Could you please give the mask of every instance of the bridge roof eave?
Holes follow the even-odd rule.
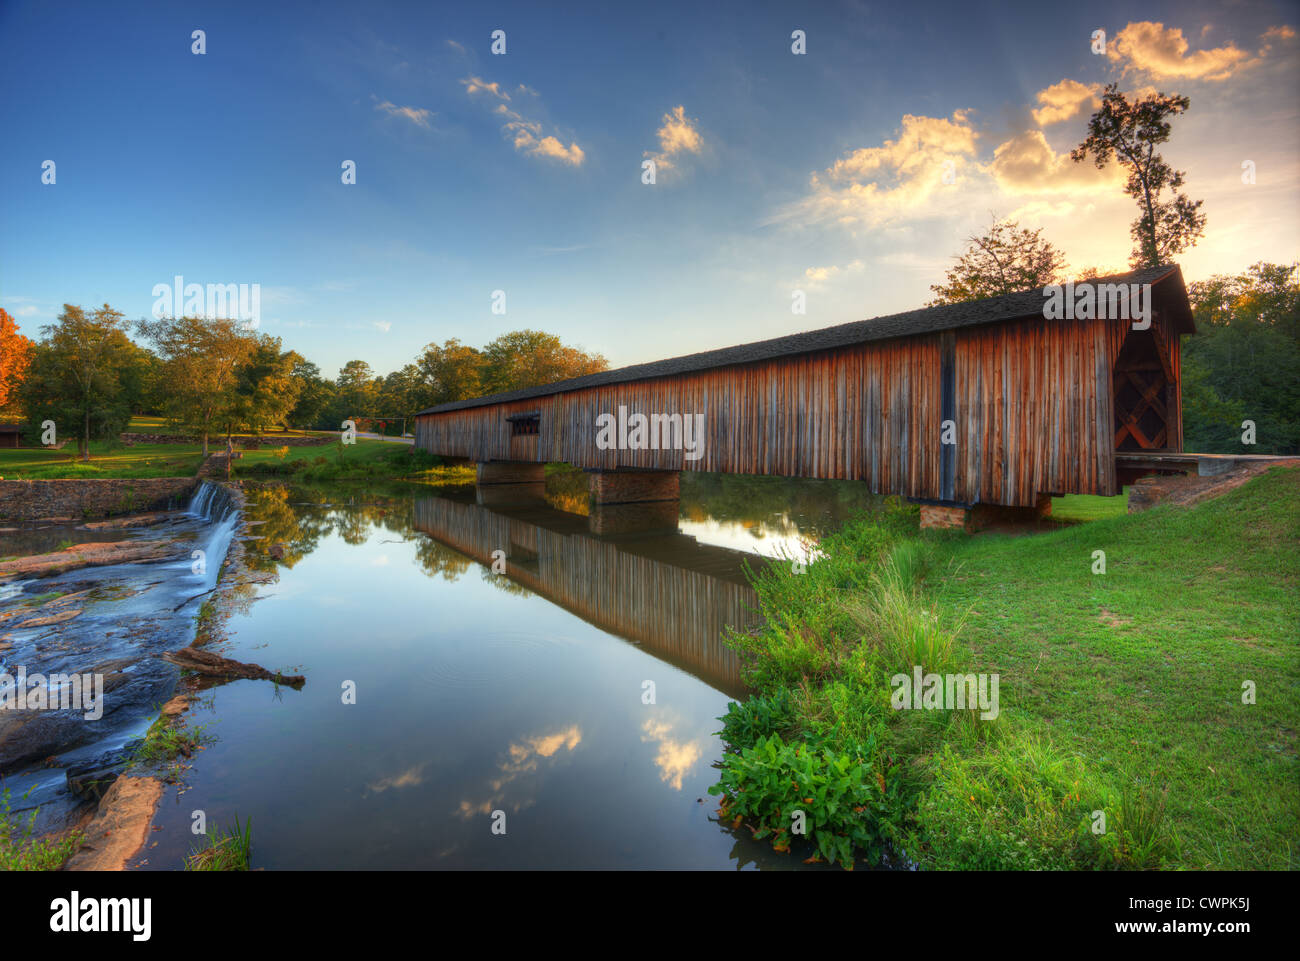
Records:
[[[557,382],[434,406],[418,412],[416,417],[551,396],[563,393],[820,352],[859,344],[1041,316],[1046,287],[993,298],[924,308],[750,343],[615,369]],[[1151,284],[1180,333],[1196,332],[1181,271],[1177,265],[1169,264],[1093,279],[1091,284]]]

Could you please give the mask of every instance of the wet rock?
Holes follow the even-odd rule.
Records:
[[[152,512],[99,521],[91,522],[81,525],[76,529],[91,531],[125,529],[148,527],[168,522],[176,518],[176,514],[172,512]]]
[[[69,790],[80,797],[93,800],[99,800],[106,794],[118,777],[122,775],[131,760],[131,751],[125,747],[113,751],[105,752],[92,758],[72,764],[67,768],[66,775]]]
[[[103,675],[103,694],[102,717],[87,721],[84,710],[0,710],[0,776],[46,758],[103,738],[135,718],[153,713],[158,703],[169,700],[179,679],[176,668],[157,657],[141,659],[121,658],[101,662],[77,672]],[[28,675],[39,673],[49,674],[61,669],[58,664],[27,663]]]
[[[15,625],[17,629],[31,628],[51,625],[61,623],[77,617],[83,612],[79,608],[58,613],[26,620]]]
[[[15,558],[0,562],[0,583],[16,578],[45,577],[85,567],[156,561],[170,558],[177,551],[171,541],[117,541],[75,545],[56,552]]]
[[[163,782],[155,778],[123,776],[115,780],[101,802],[96,816],[85,829],[82,845],[65,866],[68,871],[119,871],[124,869],[130,860],[145,843],[155,810],[164,790]]]
[[[27,764],[77,746],[89,739],[88,725],[81,715],[68,711],[2,711],[0,715],[0,775],[4,775]]]

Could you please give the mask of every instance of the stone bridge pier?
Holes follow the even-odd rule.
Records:
[[[680,493],[680,473],[676,471],[628,469],[610,470],[591,469],[587,471],[591,506],[589,524],[591,532],[598,535],[615,535],[674,532],[677,527]],[[492,461],[478,463],[476,475],[476,500],[484,506],[503,507],[543,506],[546,502],[544,464],[532,462]]]

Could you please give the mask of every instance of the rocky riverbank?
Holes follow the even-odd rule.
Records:
[[[37,833],[65,830],[84,821],[89,810],[144,796],[137,785],[109,790],[130,759],[129,745],[145,731],[177,690],[182,670],[164,656],[190,646],[200,605],[219,591],[219,575],[242,557],[242,493],[233,486],[204,484],[182,510],[158,513],[57,532],[69,537],[114,537],[0,560],[0,771],[15,815],[38,808]],[[31,531],[12,528],[0,535],[0,558],[11,553]],[[108,826],[106,835],[120,845],[122,831]]]

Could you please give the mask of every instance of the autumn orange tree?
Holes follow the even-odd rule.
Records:
[[[0,412],[4,411],[16,398],[16,391],[30,365],[33,346],[31,340],[19,333],[16,322],[4,309],[0,308]]]

